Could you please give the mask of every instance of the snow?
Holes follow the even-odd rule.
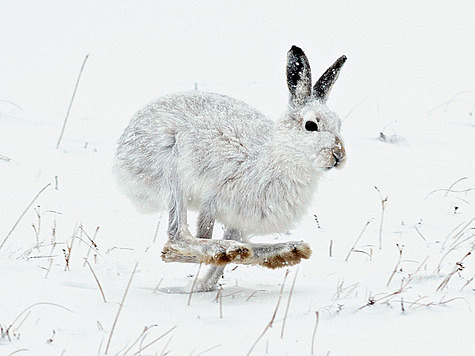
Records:
[[[286,51],[294,44],[302,48],[310,60],[314,80],[343,53],[348,58],[327,105],[340,114],[348,159],[344,169],[330,171],[320,183],[314,202],[299,226],[287,234],[257,237],[253,241],[305,240],[313,248],[313,257],[300,265],[282,339],[280,335],[295,267],[290,269],[274,324],[254,348],[252,355],[310,355],[316,310],[320,318],[315,337],[315,355],[469,355],[475,350],[474,331],[475,282],[466,283],[475,275],[474,255],[467,256],[445,286],[439,287],[474,245],[475,123],[473,116],[475,74],[469,67],[475,60],[472,0],[454,4],[438,1],[384,3],[373,1],[291,2],[178,2],[116,1],[67,3],[60,1],[3,1],[0,5],[1,52],[0,65],[0,244],[33,198],[47,183],[52,183],[29,208],[0,250],[0,354],[41,355],[103,355],[124,291],[137,261],[138,265],[111,339],[108,354],[124,354],[147,326],[145,341],[139,340],[126,354],[133,354],[175,326],[171,332],[145,349],[141,354],[200,355],[246,355],[273,316],[285,271],[243,266],[226,268],[222,292],[222,319],[216,292],[193,294],[188,306],[189,291],[199,266],[163,263],[159,256],[166,237],[167,215],[141,215],[118,190],[110,171],[116,141],[133,113],[156,96],[194,88],[226,94],[241,99],[272,117],[281,115],[288,101],[285,74]],[[54,149],[82,60],[89,54],[60,150]],[[97,227],[96,246],[88,258],[107,299],[105,304],[95,279],[84,261]],[[387,195],[382,232],[382,250],[378,248],[381,202]],[[368,220],[368,225],[346,262],[345,258]],[[402,250],[401,262],[387,287],[399,256],[397,244]],[[380,133],[397,140],[380,141]],[[70,246],[69,269],[64,260]],[[52,249],[53,230],[57,245]],[[20,315],[7,334],[5,330]]]

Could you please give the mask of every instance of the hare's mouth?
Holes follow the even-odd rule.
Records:
[[[333,165],[326,168],[329,169],[327,170],[334,168],[340,169],[341,168],[344,166],[345,160],[346,157],[333,153],[332,156]]]

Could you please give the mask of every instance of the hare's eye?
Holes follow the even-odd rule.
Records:
[[[312,121],[307,121],[305,124],[305,129],[308,131],[318,131],[318,127],[317,123],[316,123]]]

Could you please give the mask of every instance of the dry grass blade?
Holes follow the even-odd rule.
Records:
[[[75,86],[69,105],[67,111],[62,127],[61,132],[56,145],[56,149],[58,149],[61,143],[62,137],[63,137],[66,126],[68,119],[77,90],[83,71],[87,60],[89,56],[89,54],[87,54],[84,59],[82,63],[81,67]]]
[[[463,177],[459,179],[452,183],[447,190],[445,194],[445,196],[447,196],[449,192],[450,191],[451,191],[454,186],[461,181],[468,179],[468,177]]]
[[[125,301],[128,292],[133,278],[135,273],[138,266],[138,262],[137,262],[134,267],[125,290],[115,318],[110,332],[105,351],[106,356],[107,355],[110,345],[111,340],[121,311]]]
[[[445,246],[452,234],[459,229],[459,227],[463,225],[464,223],[464,221],[461,221],[456,227],[452,229],[446,237],[443,243],[442,244],[441,251],[443,251],[445,250]],[[454,236],[456,236],[461,232],[459,232]],[[464,228],[463,227],[461,231],[463,231]]]
[[[91,244],[89,245],[88,252],[87,252],[83,266],[84,268],[88,260],[90,253],[93,248],[97,249],[97,245],[95,241],[97,237],[97,234],[100,228],[101,227],[97,226],[93,236],[91,239],[88,234],[84,230],[82,226],[80,226],[81,231],[83,232],[90,241]]]
[[[448,284],[453,275],[460,271],[462,271],[464,267],[463,265],[463,261],[469,256],[471,255],[471,252],[469,252],[464,255],[464,256],[460,261],[456,262],[456,263],[452,271],[448,274],[437,288],[436,291],[439,291],[446,287]]]
[[[107,303],[107,301],[100,283],[91,265],[87,259],[85,259],[85,261],[94,277],[95,280],[98,286],[102,296],[104,302]]]
[[[380,191],[375,185],[375,189],[378,191],[381,201],[381,214],[379,232],[379,249],[382,249],[382,236],[383,224],[385,208],[386,204],[388,200],[388,197],[382,198],[382,196]]]
[[[286,280],[290,270],[286,270],[285,276],[281,286],[279,297],[272,317],[269,323],[268,323],[263,331],[251,347],[247,355],[248,356],[250,355],[257,344],[262,338],[268,330],[268,329],[272,327],[277,313],[279,308],[282,297],[282,295]]]
[[[315,324],[312,336],[311,353],[311,355],[314,355],[315,345],[315,338],[317,329],[319,322],[319,312],[317,311],[315,312],[316,316]]]
[[[465,284],[461,287],[459,291],[461,291],[473,281],[475,277],[475,275],[474,275],[469,279],[467,280]]]
[[[295,285],[296,280],[300,265],[298,265],[295,273],[294,276],[288,298],[288,300],[285,312],[282,326],[281,333],[280,337],[283,338],[284,334],[284,331],[286,323],[288,313],[290,305],[293,292]]]
[[[215,345],[197,354],[196,356],[204,355],[204,354],[217,348],[221,346],[221,344],[217,344],[219,345]]]
[[[166,351],[170,343],[173,338],[173,336],[171,336],[166,343],[163,348],[160,354],[160,356],[165,356],[169,354],[170,352],[171,351]]]
[[[197,282],[202,265],[200,262],[197,273],[194,280],[190,291],[189,296],[187,303],[188,307],[189,306],[191,305],[191,301],[194,290],[195,287]]]
[[[19,313],[12,323],[8,326],[5,332],[8,333],[14,325],[20,318],[23,315],[31,309],[36,306],[41,305],[50,305],[55,306],[68,311],[70,312],[74,312],[70,309],[55,303],[45,302],[39,302],[29,306]]]
[[[219,290],[219,310],[220,318],[223,318],[223,314],[222,301],[223,297],[222,292],[222,285]]]
[[[37,199],[42,193],[45,190],[52,184],[50,183],[49,183],[43,187],[34,197],[24,210],[17,220],[16,221],[11,229],[8,233],[5,238],[0,245],[0,250],[1,250],[6,242],[10,237],[13,232],[24,216]]]
[[[8,356],[12,356],[17,354],[18,353],[26,351],[29,351],[29,349],[21,349],[17,350],[9,354]]]
[[[465,225],[464,225],[462,229],[454,236],[454,240],[455,240],[450,246],[447,251],[442,257],[439,262],[437,266],[436,272],[439,273],[441,269],[442,263],[449,254],[453,251],[457,249],[462,243],[467,241],[471,239],[475,236],[475,234],[468,237],[460,241],[460,238],[464,235],[466,231],[467,231],[473,228],[469,226],[475,221],[475,218],[473,218]]]
[[[129,352],[150,329],[159,326],[155,324],[150,326],[145,326],[142,332],[136,339],[129,347],[126,351],[125,349],[124,355],[128,354]]]
[[[345,261],[348,261],[349,258],[352,251],[353,253],[354,249],[363,235],[367,227],[373,219],[369,219],[364,226],[362,230],[355,241],[353,245],[346,256]]]
[[[411,283],[415,276],[416,276],[427,261],[429,258],[429,256],[426,256],[426,257],[419,265],[414,273],[409,274],[408,278],[404,281],[403,281],[401,285],[401,289],[403,289],[405,288]]]
[[[399,255],[397,263],[393,270],[392,274],[390,276],[386,285],[387,286],[389,286],[394,276],[398,269],[401,262],[403,250],[404,249],[397,244],[396,245],[399,251]]]
[[[174,326],[163,334],[146,345],[142,347],[136,352],[132,355],[138,355],[144,350],[152,345],[167,335],[174,330],[174,329],[178,327],[176,325]]]
[[[259,292],[266,292],[266,290],[255,290],[257,291],[253,291],[246,299],[245,302],[247,302],[252,298]]]

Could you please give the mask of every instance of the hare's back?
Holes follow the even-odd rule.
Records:
[[[224,151],[235,154],[242,153],[248,154],[269,140],[274,123],[256,109],[241,101],[224,95],[197,91],[192,91],[165,96],[154,101],[144,108],[136,115],[143,120],[148,121],[148,126],[152,131],[163,139],[163,135],[174,135],[173,140],[183,149],[190,148],[194,151],[211,150],[217,154]]]
[[[224,95],[213,93],[197,91],[187,92],[166,96],[156,100],[153,104],[154,107],[164,114],[163,116],[171,119],[178,129],[186,130],[186,126],[192,128],[195,132],[202,129],[211,130],[226,131],[231,134],[248,136],[256,130],[262,130],[267,131],[274,123],[257,110],[244,102]]]

